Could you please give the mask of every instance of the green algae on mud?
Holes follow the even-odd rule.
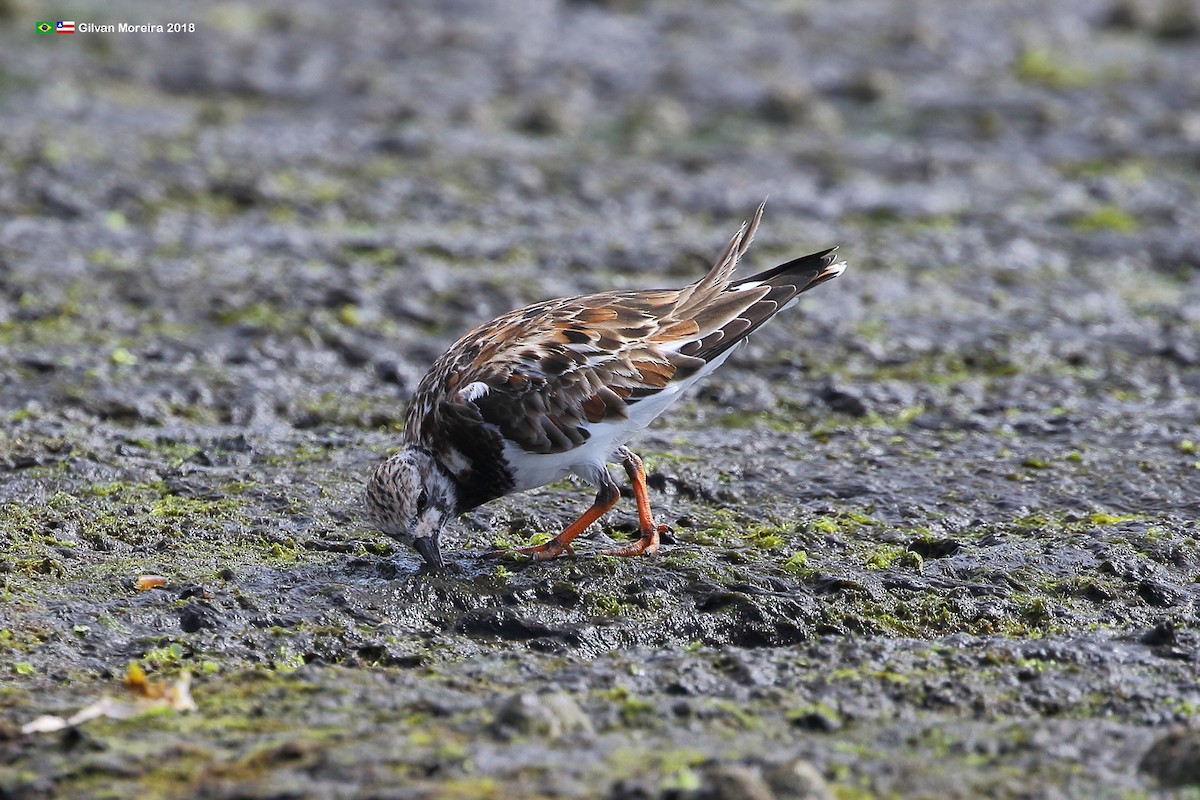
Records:
[[[568,656],[495,654],[466,660],[435,660],[421,667],[354,669],[308,665],[295,670],[231,672],[199,679],[194,690],[201,712],[94,723],[82,731],[83,741],[105,745],[80,757],[77,747],[46,736],[30,744],[60,791],[190,797],[252,786],[294,786],[308,793],[338,779],[351,764],[371,763],[364,782],[380,786],[401,782],[439,792],[480,780],[530,796],[591,795],[584,787],[631,781],[667,783],[713,759],[778,762],[797,751],[821,764],[839,796],[860,783],[870,763],[941,764],[937,771],[920,770],[925,791],[954,784],[950,776],[964,768],[982,784],[1002,787],[1002,797],[1021,791],[1014,759],[1051,780],[1071,774],[1071,764],[1037,758],[1038,745],[1021,721],[1028,712],[1052,709],[1060,734],[1088,747],[1087,726],[1109,727],[1120,700],[1100,685],[1081,698],[1072,675],[1080,663],[1051,643],[993,645],[961,637],[956,644],[914,649],[900,643],[829,640],[796,651],[693,648],[679,651],[613,653],[585,663]],[[532,737],[497,727],[497,718],[513,693],[527,691],[534,674],[571,686],[587,674],[589,687],[566,691],[587,729]],[[1112,647],[1134,657],[1124,662],[1131,673],[1154,668],[1126,645],[1097,641],[1090,655]],[[547,769],[545,749],[569,752],[582,761],[580,770]],[[902,728],[908,730],[904,752],[898,755],[889,741]],[[899,708],[923,708],[901,722],[891,715]],[[1180,663],[1174,671],[1180,687],[1187,685],[1188,668]],[[697,737],[687,729],[700,720],[711,737]],[[0,772],[12,791],[20,788],[19,777]],[[299,715],[307,721],[299,730],[292,721]],[[977,750],[981,735],[993,745]],[[1122,763],[1107,766],[1118,775]]]
[[[391,432],[242,437],[233,428],[185,438],[112,427],[56,438],[39,433],[54,417],[23,414],[8,457],[29,476],[9,494],[43,488],[40,505],[9,499],[4,520],[6,611],[0,646],[13,667],[0,680],[25,692],[4,694],[4,719],[16,723],[83,703],[131,656],[165,676],[186,668],[196,674],[200,716],[89,724],[83,735],[104,743],[105,758],[74,759],[53,740],[39,741],[32,779],[93,793],[109,786],[181,796],[202,786],[317,785],[367,746],[373,765],[365,783],[416,782],[435,794],[443,786],[590,796],[587,788],[624,779],[668,787],[713,758],[754,758],[770,740],[773,754],[801,753],[818,764],[840,794],[853,791],[878,764],[938,760],[949,768],[914,772],[916,787],[942,786],[957,765],[979,780],[1020,787],[1011,759],[1030,758],[1047,780],[1066,780],[1066,763],[1032,756],[1028,743],[1001,744],[981,759],[968,742],[1018,734],[1029,716],[1058,718],[1065,732],[1104,718],[1143,742],[1153,724],[1186,719],[1200,701],[1179,672],[1189,663],[1166,655],[1191,645],[1186,602],[1197,575],[1195,524],[1170,511],[1065,510],[1054,502],[973,520],[930,506],[914,522],[892,503],[886,481],[872,500],[797,499],[779,492],[819,463],[829,476],[851,462],[826,456],[852,440],[869,452],[940,450],[958,463],[971,463],[987,434],[937,435],[905,428],[903,450],[868,418],[802,448],[762,438],[763,454],[737,456],[746,435],[659,429],[649,435],[656,504],[675,537],[657,558],[634,561],[586,555],[605,544],[583,540],[578,557],[550,563],[498,565],[473,560],[497,540],[560,527],[587,501],[586,492],[565,483],[467,515],[449,575],[418,576],[408,554],[380,539],[346,503],[358,490],[352,480],[392,441]],[[526,681],[569,686],[600,737],[551,747],[601,765],[593,776],[573,771],[567,784],[483,736],[495,707]],[[1094,665],[1114,653],[1140,677],[1092,689]],[[137,594],[131,577],[150,567],[172,577],[168,587]],[[731,472],[715,475],[706,461],[668,455],[695,440]],[[624,505],[595,538],[625,536],[634,529]],[[1176,436],[1162,441],[1163,463],[1190,457]],[[122,447],[124,471],[108,469],[95,454]],[[640,762],[641,740],[676,742]],[[881,738],[896,725],[909,732],[901,751]],[[1090,458],[1058,474],[1097,478]],[[388,716],[396,691],[408,692],[412,707]],[[347,719],[356,708],[371,708],[370,722]],[[185,754],[168,767],[159,764],[174,748]],[[1007,486],[1002,463],[992,479]]]

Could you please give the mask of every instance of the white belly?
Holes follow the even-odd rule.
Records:
[[[507,440],[503,444],[504,456],[512,471],[516,491],[522,491],[554,482],[572,472],[593,483],[596,471],[604,469],[616,450],[663,413],[693,384],[721,365],[739,347],[740,343],[703,367],[687,379],[671,383],[661,391],[629,406],[629,418],[612,422],[588,423],[584,426],[591,436],[583,445],[562,453],[536,454],[527,452]]]

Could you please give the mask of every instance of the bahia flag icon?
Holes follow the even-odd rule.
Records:
[[[36,32],[39,34],[50,34],[54,32],[55,28],[54,24],[49,21],[38,21],[36,24]]]
[[[75,34],[75,21],[57,21],[56,26],[56,33],[61,34]]]

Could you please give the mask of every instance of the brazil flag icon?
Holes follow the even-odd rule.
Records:
[[[36,32],[39,34],[50,34],[54,32],[54,23],[47,21],[38,21],[36,24]]]

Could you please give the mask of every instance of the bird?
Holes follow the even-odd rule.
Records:
[[[398,451],[378,464],[366,483],[366,499],[371,519],[385,535],[412,546],[424,561],[422,569],[435,572],[445,567],[439,538],[444,527],[454,518],[491,500],[551,483],[572,473],[596,488],[594,503],[554,538],[542,544],[483,555],[549,559],[573,553],[572,540],[614,506],[621,495],[607,463],[620,463],[631,482],[638,517],[639,539],[604,553],[621,557],[655,553],[668,526],[654,523],[643,462],[625,443],[668,409],[688,388],[718,368],[759,327],[798,299],[799,294],[841,275],[847,263],[835,260],[836,247],[798,258],[752,276],[734,280],[734,271],[758,231],[766,201],[730,240],[706,275],[682,288],[607,292],[544,301],[510,312],[468,331],[434,362],[415,389],[407,412]]]

